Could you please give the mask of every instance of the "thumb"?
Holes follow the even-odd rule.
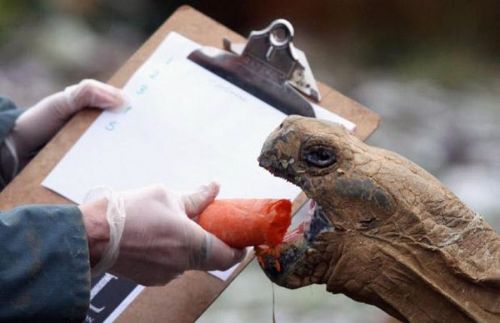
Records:
[[[242,260],[246,254],[246,249],[239,249],[231,248],[222,241],[213,235],[205,231],[199,226],[196,223],[192,222],[199,230],[203,231],[203,234],[197,236],[202,237],[201,241],[193,246],[190,251],[191,253],[189,263],[190,261],[190,269],[205,270],[227,270]]]
[[[191,218],[192,218],[198,215],[212,202],[213,202],[219,191],[219,185],[214,182],[209,183],[211,184],[200,186],[196,192],[186,195],[182,196],[182,202],[184,205],[186,214]]]

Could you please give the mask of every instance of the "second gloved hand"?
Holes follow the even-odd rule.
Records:
[[[103,108],[116,108],[124,105],[126,100],[121,90],[110,85],[95,80],[87,79],[77,84],[68,87],[63,91],[54,94],[43,99],[25,112],[17,119],[14,127],[7,139],[13,148],[18,160],[18,168],[21,169],[33,156],[38,150],[50,140],[75,113],[87,107]]]
[[[125,221],[122,235],[119,243],[118,256],[110,272],[129,278],[141,284],[149,286],[165,284],[187,270],[226,270],[241,260],[245,254],[244,250],[235,249],[228,246],[216,237],[207,232],[191,219],[199,214],[207,205],[213,201],[219,190],[219,186],[213,183],[207,186],[202,186],[196,192],[186,195],[180,195],[160,185],[153,186],[134,191],[129,191],[121,194],[123,205],[114,210],[108,208],[108,212],[117,213],[121,207],[125,213]],[[107,220],[113,223],[114,214]]]

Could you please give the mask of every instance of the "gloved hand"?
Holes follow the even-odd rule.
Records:
[[[109,269],[112,273],[129,278],[141,284],[149,286],[165,284],[186,270],[225,270],[239,262],[245,256],[245,251],[231,248],[214,236],[203,229],[192,219],[201,213],[206,206],[216,198],[219,188],[216,183],[201,187],[194,193],[186,195],[179,195],[160,185],[153,186],[133,191],[108,195],[107,216],[110,227],[110,242],[99,263],[93,268],[99,274]],[[82,204],[81,208],[85,218],[86,206]]]
[[[27,163],[38,150],[50,140],[75,113],[86,107],[107,108],[115,108],[124,105],[126,101],[122,91],[110,85],[94,80],[86,79],[75,85],[69,86],[65,90],[52,95],[45,98],[29,109],[18,118],[14,127],[7,139],[12,146],[17,157],[20,170]]]

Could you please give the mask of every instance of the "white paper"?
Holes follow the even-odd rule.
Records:
[[[334,113],[333,113],[322,107],[313,103],[311,103],[312,106],[316,116],[316,118],[330,121],[341,124],[349,131],[352,132],[356,129],[356,125],[352,122]]]
[[[269,133],[280,124],[286,115],[253,96],[185,58],[194,49],[200,45],[172,32],[150,58],[135,73],[124,88],[131,103],[129,107],[117,112],[103,112],[46,178],[42,185],[80,204],[88,191],[97,186],[107,186],[119,191],[161,183],[176,191],[191,192],[199,185],[215,180],[221,184],[220,198],[295,198],[300,191],[296,186],[273,176],[258,166],[257,159],[262,145]],[[324,110],[326,116],[331,116],[350,127],[350,123],[339,117]],[[218,276],[224,280],[231,272]]]
[[[220,198],[293,198],[299,193],[298,188],[280,179],[274,177],[258,166],[257,160],[261,147],[267,136],[284,118],[284,114],[187,60],[173,60],[167,65],[155,69],[155,81],[135,77],[124,87],[130,98],[132,108],[120,113],[103,113],[45,180],[43,185],[79,203],[91,187],[105,185],[120,191],[161,182],[177,191],[191,191],[201,184],[216,180],[221,184]],[[192,90],[186,90],[193,86],[194,79],[197,87]]]

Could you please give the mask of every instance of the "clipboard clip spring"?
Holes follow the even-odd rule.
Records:
[[[320,96],[317,85],[304,53],[293,46],[294,28],[286,19],[277,19],[266,28],[259,31],[251,31],[247,44],[234,44],[227,39],[223,39],[223,50],[211,47],[206,47],[193,51],[187,58],[248,92],[288,115],[293,114],[311,117],[316,116],[310,102],[306,98],[319,102]]]

